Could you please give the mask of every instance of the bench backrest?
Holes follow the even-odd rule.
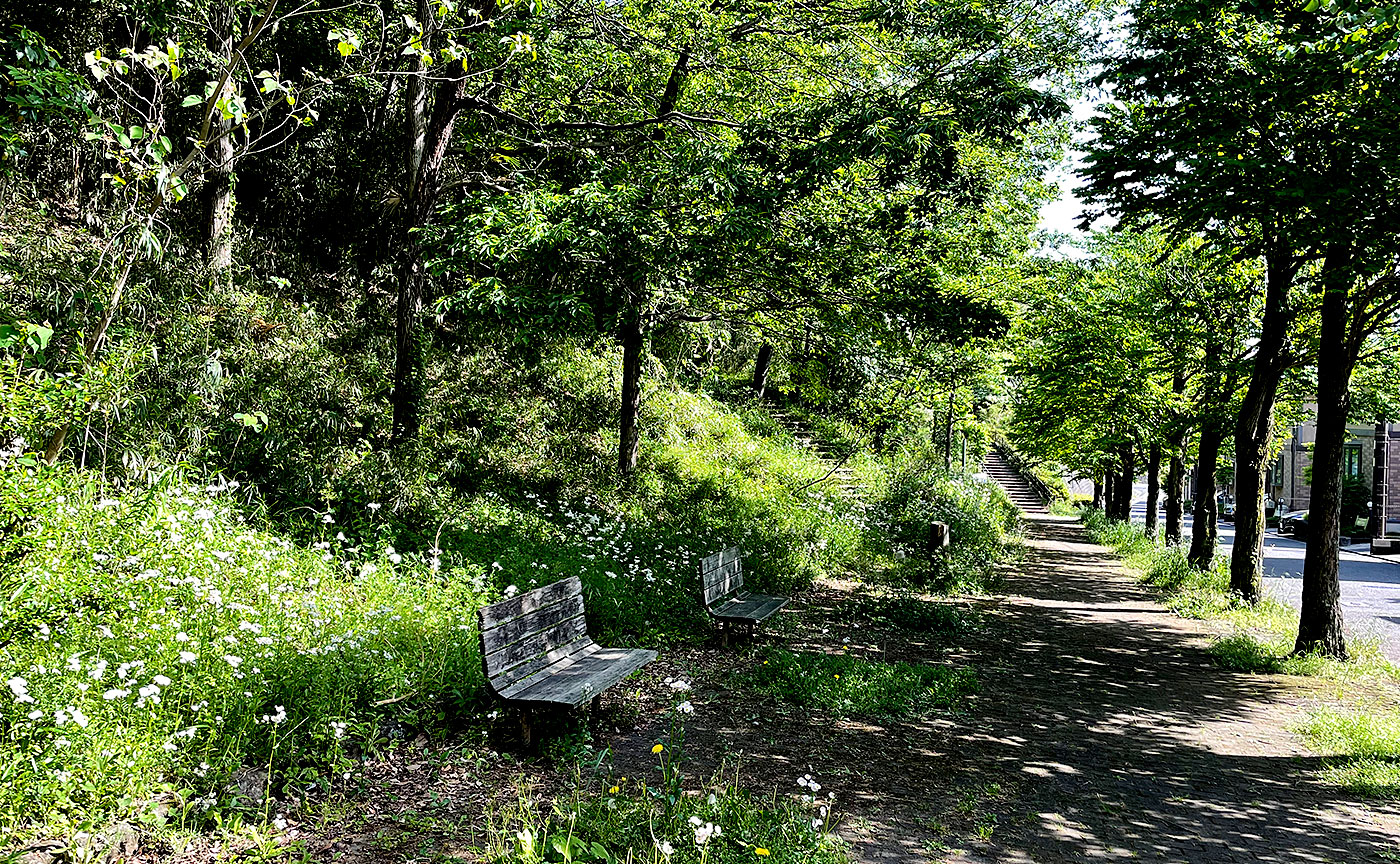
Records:
[[[586,629],[581,582],[577,576],[573,576],[479,609],[478,616],[484,669],[489,685],[498,693],[508,687],[591,644]]]
[[[706,606],[712,605],[718,600],[742,588],[744,584],[742,566],[741,553],[738,547],[731,547],[701,559],[701,571],[703,590],[703,601]]]

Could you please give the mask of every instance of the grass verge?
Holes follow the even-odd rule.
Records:
[[[1388,712],[1340,711],[1328,708],[1314,713],[1300,730],[1312,748],[1320,752],[1335,754],[1337,758],[1328,759],[1321,772],[1322,779],[1326,782],[1369,797],[1400,798],[1400,713]]]
[[[1400,678],[1400,670],[1381,653],[1376,639],[1351,639],[1352,658],[1346,663],[1319,655],[1296,655],[1291,651],[1296,640],[1298,612],[1287,605],[1269,597],[1254,605],[1242,602],[1229,588],[1228,561],[1218,557],[1208,572],[1191,566],[1182,547],[1165,547],[1161,542],[1147,537],[1140,526],[1107,520],[1100,510],[1086,509],[1081,513],[1089,538],[1116,551],[1158,595],[1171,610],[1184,617],[1225,621],[1233,627],[1233,633],[1215,638],[1209,652],[1217,664],[1234,671],[1268,674],[1276,673],[1344,680],[1378,674]]]

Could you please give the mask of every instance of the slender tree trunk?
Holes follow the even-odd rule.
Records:
[[[1096,475],[1094,479],[1092,508],[1102,510],[1104,507],[1104,485],[1101,476]]]
[[[1213,565],[1216,550],[1218,533],[1215,477],[1218,467],[1219,450],[1224,437],[1223,429],[1215,422],[1207,422],[1201,430],[1197,468],[1198,479],[1196,497],[1194,504],[1192,538],[1188,558],[1191,565],[1202,571],[1209,571]]]
[[[209,175],[205,246],[206,261],[214,277],[221,280],[232,267],[232,220],[234,205],[233,163],[234,155],[231,120],[223,117],[216,127],[219,133],[207,150],[215,166]],[[210,40],[209,48],[218,58],[225,59],[233,53],[233,10],[231,5],[215,13],[214,29],[217,35]]]
[[[641,382],[642,362],[645,338],[639,314],[634,313],[627,316],[620,327],[619,337],[623,348],[621,406],[619,428],[619,472],[624,478],[633,474],[638,466],[640,438]]]
[[[1265,307],[1250,380],[1235,427],[1236,484],[1235,507],[1235,535],[1231,564],[1231,590],[1249,603],[1256,603],[1262,596],[1263,550],[1265,527],[1264,495],[1268,451],[1273,435],[1273,411],[1281,376],[1286,365],[1285,346],[1288,325],[1287,298],[1293,275],[1291,267],[1276,253],[1269,256],[1265,295]]]
[[[1359,344],[1354,344],[1348,332],[1351,272],[1349,247],[1329,248],[1322,274],[1323,288],[1317,366],[1317,435],[1313,458],[1313,476],[1303,577],[1300,620],[1295,653],[1315,651],[1341,659],[1347,658],[1339,585],[1339,542],[1344,450],[1347,437],[1346,422],[1350,401],[1349,387]]]
[[[422,354],[417,331],[427,274],[417,230],[427,225],[431,219],[437,200],[445,158],[466,85],[465,75],[440,81],[437,85],[422,161],[416,175],[416,185],[407,204],[403,245],[405,251],[400,270],[396,314],[395,342],[396,354],[392,396],[393,420],[393,440],[397,442],[416,438],[420,425],[421,375]]]
[[[1147,494],[1145,524],[1145,531],[1148,537],[1156,537],[1158,525],[1158,498],[1160,491],[1161,443],[1154,442],[1150,447],[1147,468]]]
[[[1167,545],[1179,545],[1182,541],[1184,523],[1183,514],[1183,501],[1185,478],[1184,454],[1187,434],[1180,417],[1173,418],[1172,429],[1167,439],[1168,461],[1164,540]],[[1173,392],[1179,397],[1185,393],[1187,382],[1185,374],[1179,370],[1173,378]]]
[[[756,398],[762,400],[765,394],[767,378],[774,349],[772,344],[766,342],[760,346],[756,358],[752,381],[752,387]]]
[[[1182,541],[1184,522],[1183,498],[1186,475],[1182,451],[1184,447],[1184,434],[1176,433],[1169,445],[1166,497],[1164,540],[1167,545],[1179,545]]]
[[[1115,502],[1117,487],[1117,482],[1115,473],[1110,469],[1105,471],[1103,477],[1104,511],[1107,518],[1111,520],[1116,518],[1116,506]]]
[[[405,187],[402,200],[407,204],[412,201],[418,184],[418,175],[426,150],[429,121],[428,102],[429,83],[428,76],[430,70],[419,57],[413,57],[411,72],[407,77],[405,121],[405,133],[407,144],[405,152]],[[428,5],[428,0],[417,0],[417,21],[425,28],[431,27],[433,20]],[[431,35],[425,30],[422,37],[424,49],[430,48]]]
[[[1118,510],[1118,517],[1121,521],[1130,522],[1134,480],[1136,475],[1133,446],[1129,444],[1120,449],[1119,457],[1121,470],[1118,476],[1119,487],[1114,500]]]
[[[951,459],[953,432],[954,408],[956,385],[950,389],[946,416],[944,451],[945,461],[945,473],[951,473]]]

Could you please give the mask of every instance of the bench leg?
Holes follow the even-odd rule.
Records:
[[[590,711],[596,715],[599,712],[601,703],[601,694],[597,694],[590,702]]]
[[[532,738],[532,724],[531,709],[527,707],[522,709],[520,718],[522,739],[525,746],[530,746]]]
[[[722,644],[725,648],[729,647],[730,624],[727,620],[721,623]]]

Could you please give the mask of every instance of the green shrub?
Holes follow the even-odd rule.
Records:
[[[931,472],[926,461],[919,460],[903,465],[890,476],[884,495],[873,507],[871,523],[905,561],[901,574],[915,583],[946,591],[974,591],[986,589],[995,578],[995,566],[1005,558],[1018,526],[1018,510],[996,484]],[[934,551],[928,546],[932,522],[947,523],[951,539],[950,546]]]

